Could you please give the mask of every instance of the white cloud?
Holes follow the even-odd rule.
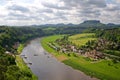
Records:
[[[120,0],[116,0],[117,3],[120,3]]]
[[[0,3],[0,19],[1,25],[27,25],[38,24],[61,23],[80,23],[84,20],[91,19],[97,19],[101,20],[101,21],[106,23],[110,22],[119,23],[120,21],[120,4],[119,6],[120,0],[113,1],[110,3],[108,3],[108,0],[45,0],[47,1],[43,0],[5,0],[7,1],[1,0]]]

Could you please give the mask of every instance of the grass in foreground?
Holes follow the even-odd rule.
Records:
[[[47,45],[48,42],[55,41],[57,39],[62,37],[61,35],[57,35],[55,36],[51,36],[43,38],[41,42],[44,49],[50,53],[51,53],[58,59],[59,59],[64,63],[76,69],[80,70],[89,75],[94,76],[102,80],[120,80],[120,75],[119,77],[120,71],[120,63],[118,63],[114,64],[111,60],[102,60],[98,62],[93,62],[86,58],[81,56],[77,56],[77,57],[72,54],[68,56],[68,55],[60,53],[54,50]],[[61,59],[62,56],[62,61]]]
[[[82,57],[78,57],[80,58],[71,58],[67,60],[63,61],[64,63],[68,65],[73,67],[74,68],[82,71],[89,75],[97,77],[101,79],[102,80],[120,80],[120,75],[119,77],[120,71],[120,67],[119,69],[120,63],[115,63],[117,64],[112,63],[112,61],[103,60],[99,62],[93,63],[91,61],[87,61]]]

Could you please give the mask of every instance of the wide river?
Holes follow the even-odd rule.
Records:
[[[75,70],[72,68],[60,62],[50,54],[47,53],[42,47],[40,43],[40,38],[36,39],[35,39],[30,42],[23,50],[21,55],[23,59],[28,65],[32,71],[38,78],[40,80],[98,80],[95,78],[91,78],[91,77],[86,75],[82,72],[77,70]]]

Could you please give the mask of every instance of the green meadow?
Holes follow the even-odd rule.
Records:
[[[47,43],[50,42],[54,42],[56,39],[61,38],[64,36],[62,35],[53,35],[55,36],[50,36],[42,38],[41,43],[44,49],[48,52],[55,56],[58,60],[74,68],[75,69],[79,70],[92,77],[96,77],[102,80],[120,80],[120,75],[119,77],[120,71],[120,63],[113,63],[113,61],[111,60],[106,60],[102,59],[98,61],[94,62],[92,61],[88,58],[81,56],[75,55],[77,54],[72,53],[68,56],[67,54],[61,53],[60,53],[49,47]],[[94,33],[89,33],[91,34],[85,33],[87,34],[80,34],[72,36],[69,37],[69,40],[80,45],[84,45],[88,40],[94,40],[97,38],[90,38],[94,36]],[[84,42],[80,42],[81,39]]]
[[[95,35],[94,33],[85,33],[81,34],[77,34],[72,36],[70,36],[68,40],[74,44],[78,46],[80,46],[85,45],[88,41],[92,40],[96,40]]]

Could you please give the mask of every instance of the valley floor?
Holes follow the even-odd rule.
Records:
[[[49,42],[54,42],[55,40],[63,37],[63,35],[53,35],[55,36],[51,36],[42,38],[41,43],[44,49],[50,53],[54,56],[60,61],[78,70],[82,71],[87,74],[91,76],[92,77],[96,77],[102,80],[120,80],[120,75],[119,77],[120,71],[120,63],[114,63],[110,60],[100,59],[102,60],[96,61],[97,62],[91,60],[88,58],[81,56],[75,55],[77,54],[71,53],[70,55],[59,52],[55,50],[48,45]]]

